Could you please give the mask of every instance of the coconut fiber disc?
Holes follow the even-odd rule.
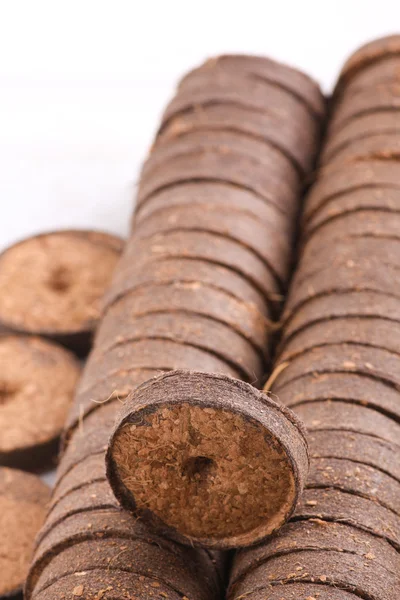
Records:
[[[337,93],[357,75],[367,68],[374,64],[378,64],[383,59],[400,55],[400,35],[390,35],[372,41],[362,46],[355,51],[344,64],[337,84],[335,93]]]
[[[11,335],[0,336],[0,465],[14,466],[26,469],[38,469],[48,465],[56,452],[58,440],[71,404],[75,387],[80,374],[80,365],[76,358],[68,351],[54,343],[34,337]]]
[[[100,316],[101,299],[109,283],[122,248],[122,240],[108,234],[86,231],[59,231],[29,238],[16,244],[5,251],[0,257],[0,288],[5,291],[0,298],[0,324],[7,330],[39,334],[59,341],[84,355],[89,350],[92,333]]]
[[[327,141],[322,154],[321,163],[326,165],[339,152],[344,149],[352,142],[373,136],[388,133],[399,133],[400,129],[398,111],[390,111],[377,114],[376,113],[367,114],[350,121],[335,135],[331,136]],[[400,76],[400,56],[398,63]]]
[[[355,527],[338,523],[316,519],[290,522],[283,526],[279,532],[267,543],[240,550],[235,555],[230,576],[230,586],[232,586],[245,578],[252,570],[272,557],[302,550],[313,551],[327,551],[348,552],[374,561],[388,570],[391,574],[396,574],[400,568],[400,556],[397,552],[387,541]]]
[[[243,211],[256,218],[261,222],[275,226],[280,230],[289,232],[293,231],[293,224],[289,216],[284,214],[275,207],[252,192],[243,188],[220,182],[203,183],[197,182],[189,182],[185,184],[180,184],[160,191],[152,196],[134,215],[133,224],[134,226],[155,213],[164,210],[169,210],[187,206],[199,207],[203,206],[213,209],[231,209],[234,213]]]
[[[202,83],[204,76],[215,78],[238,74],[281,88],[302,102],[313,116],[320,119],[324,116],[325,101],[316,83],[307,75],[293,68],[265,57],[240,54],[236,55],[230,54],[210,58],[201,65],[184,76],[179,85],[179,90],[197,86]]]
[[[271,148],[281,153],[289,179],[293,181],[297,178],[299,182],[304,174],[300,173],[299,166],[293,156],[292,148],[300,145],[299,141],[304,138],[302,129],[293,124],[293,120],[285,119],[273,114],[255,110],[251,105],[232,104],[228,102],[207,104],[207,99],[205,104],[194,107],[190,101],[186,105],[187,109],[179,113],[163,126],[156,142],[166,143],[172,139],[190,134],[194,131],[210,132],[232,131],[242,135],[259,139],[264,143],[266,152]]]
[[[398,84],[400,80],[400,54],[396,55],[388,56],[381,61],[364,68],[361,72],[355,75],[350,83],[346,87],[345,96],[350,97],[354,94],[364,90],[371,89],[384,85],[389,87]]]
[[[50,496],[49,488],[36,476],[12,469],[0,467],[0,598],[14,598],[21,592],[30,562],[35,537],[45,517],[46,511],[46,505]]]
[[[389,188],[398,189],[400,186],[400,167],[397,161],[393,160],[379,161],[381,160],[368,160],[357,163],[340,164],[340,168],[332,168],[328,167],[322,171],[319,179],[314,185],[306,201],[304,212],[304,223],[327,203],[334,198],[354,190],[373,187],[376,188]]]
[[[150,523],[163,533],[183,543],[225,548],[252,544],[279,528],[292,513],[308,470],[308,459],[306,443],[300,424],[293,415],[248,384],[223,376],[194,372],[179,371],[163,375],[139,387],[127,400],[115,426],[107,453],[107,474],[113,490],[122,505]]]
[[[84,541],[69,547],[51,561],[44,569],[36,585],[36,593],[58,581],[76,572],[89,571],[97,569],[107,571],[111,574],[118,570],[131,574],[132,581],[144,577],[148,577],[177,591],[183,596],[200,600],[208,600],[218,595],[218,588],[213,580],[204,573],[204,577],[193,577],[193,573],[199,570],[199,565],[196,560],[196,551],[192,551],[192,557],[187,550],[182,548],[180,553],[167,551],[165,548],[139,540],[108,538],[109,539]]]

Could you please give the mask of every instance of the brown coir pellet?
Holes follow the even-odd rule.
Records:
[[[387,211],[384,207],[383,210],[361,210],[348,214],[339,215],[338,217],[330,221],[326,221],[322,226],[315,231],[311,232],[311,238],[317,233],[326,237],[326,243],[333,243],[335,240],[340,241],[347,238],[357,239],[363,237],[378,239],[383,243],[387,240],[395,239],[399,240],[398,226],[399,228],[399,213],[396,211]],[[306,235],[304,240],[307,241]]]
[[[350,525],[315,519],[316,520],[296,521],[285,524],[269,543],[238,551],[231,574],[231,586],[244,578],[254,568],[274,556],[286,554],[300,550],[315,551],[321,550],[326,551],[347,552],[355,554],[360,557],[373,559],[381,566],[387,568],[390,573],[397,574],[400,567],[400,557],[396,550],[386,541]]]
[[[390,157],[396,159],[400,154],[400,148],[398,131],[393,134],[387,133],[370,137],[365,139],[356,140],[340,150],[337,151],[335,157],[330,160],[330,166],[341,161],[354,161],[366,158],[381,158]]]
[[[107,352],[102,353],[98,351],[93,353],[92,372],[105,368],[109,365],[111,375],[120,368],[124,369],[131,368],[145,369],[158,367],[161,371],[193,367],[200,362],[206,371],[221,373],[234,377],[240,377],[240,372],[234,365],[215,354],[209,352],[205,349],[181,342],[167,339],[143,339],[124,343],[112,348]]]
[[[291,257],[288,248],[290,241],[286,231],[276,233],[274,237],[270,238],[272,224],[265,225],[256,218],[241,211],[234,212],[231,208],[224,210],[204,207],[180,206],[179,209],[173,208],[165,209],[154,214],[141,221],[136,233],[137,239],[146,239],[156,234],[165,233],[169,231],[209,231],[230,239],[234,239],[257,255],[267,265],[274,274],[284,282],[287,278],[288,264],[284,264],[284,257],[289,262]]]
[[[64,550],[84,541],[91,540],[107,539],[113,537],[124,539],[137,539],[146,541],[151,544],[157,544],[162,548],[164,543],[163,539],[150,534],[147,528],[138,520],[133,523],[130,515],[120,509],[111,509],[77,513],[69,516],[55,526],[42,539],[38,545],[34,554],[29,575],[25,588],[25,597],[30,597],[44,568],[51,563],[53,558],[62,554]]]
[[[399,502],[400,494],[400,485],[397,480],[370,466],[342,459],[326,458],[313,458],[310,463],[310,471],[307,483],[308,488],[313,489],[328,487],[343,490],[372,500],[399,515],[400,513],[400,506]]]
[[[328,138],[320,159],[322,163],[329,163],[330,159],[335,157],[339,152],[355,141],[360,141],[378,135],[399,133],[398,113],[394,111],[387,112],[367,114],[351,121],[346,125],[335,135],[330,138]],[[400,67],[399,58],[396,63]]]
[[[278,373],[279,363],[276,369],[276,373],[274,391],[291,381],[295,380],[308,373],[316,373],[345,372],[362,374],[385,382],[399,389],[400,385],[400,356],[382,348],[352,343],[343,343],[329,345],[329,352],[323,347],[317,347],[306,350],[291,360],[281,364],[283,368]]]
[[[280,556],[273,557],[252,570],[243,581],[234,586],[228,594],[228,598],[238,598],[264,588],[267,597],[268,589],[275,586],[299,582],[306,583],[320,582],[325,585],[339,588],[349,592],[353,592],[355,596],[377,600],[393,600],[396,596],[399,583],[399,575],[390,573],[386,567],[379,564],[372,558],[368,559],[349,552],[339,552],[327,550],[319,551],[300,550]]]
[[[74,391],[81,371],[79,363],[72,354],[57,344],[39,338],[6,334],[0,337],[0,465],[4,465],[37,470],[49,466],[57,451],[58,440],[73,399]]]
[[[347,373],[339,370],[338,372],[314,374],[316,373],[309,373],[283,386],[279,391],[279,401],[296,411],[300,405],[323,401],[341,401],[351,404],[356,404],[374,409],[396,420],[400,418],[400,392],[394,388],[377,379],[359,373]],[[327,353],[330,347],[326,347]]]
[[[216,582],[206,577],[207,571],[203,572],[204,578],[190,576],[187,567],[188,563],[193,571],[202,572],[202,565],[196,560],[197,553],[186,549],[179,552],[169,552],[165,549],[141,540],[134,540],[119,538],[108,538],[101,540],[93,540],[83,541],[67,549],[44,568],[36,585],[38,592],[69,575],[82,571],[90,572],[96,570],[105,571],[111,574],[116,571],[126,572],[136,576],[150,578],[161,585],[165,585],[181,594],[189,598],[193,597],[205,600],[217,593]]]
[[[290,181],[298,174],[300,168],[291,146],[299,144],[299,140],[305,136],[299,129],[294,127],[291,119],[279,119],[279,114],[274,115],[255,110],[251,105],[226,102],[218,103],[205,103],[198,111],[189,99],[185,110],[177,114],[172,120],[165,123],[159,133],[158,140],[162,143],[183,136],[197,132],[213,132],[233,131],[237,133],[258,139],[269,147],[278,150],[286,162],[284,167]],[[281,213],[287,212],[282,205]]]
[[[158,234],[144,240],[138,240],[134,234],[128,243],[115,277],[114,284],[129,277],[133,280],[137,275],[141,266],[151,269],[155,260],[158,264],[162,260],[177,258],[196,259],[210,262],[218,266],[223,266],[240,274],[259,290],[267,300],[274,296],[281,289],[274,274],[251,250],[234,240],[208,231],[172,231],[162,234]]]
[[[45,537],[50,530],[70,516],[81,513],[88,513],[94,510],[106,510],[112,508],[117,508],[117,502],[106,481],[102,480],[87,484],[76,490],[71,491],[49,508],[44,527],[42,528],[38,537],[39,542]]]
[[[347,60],[343,66],[336,85],[336,93],[340,92],[348,86],[354,79],[371,66],[375,65],[384,69],[384,61],[396,56],[400,56],[400,35],[390,35],[373,40],[358,48]]]
[[[205,207],[210,210],[219,209],[244,212],[256,218],[260,222],[267,224],[275,223],[279,231],[286,231],[290,232],[293,225],[290,220],[273,206],[265,202],[257,195],[244,188],[237,187],[224,183],[209,183],[189,182],[175,187],[162,190],[152,196],[135,214],[135,225],[156,212],[184,206],[190,206],[194,208]]]
[[[305,223],[328,202],[332,199],[340,196],[345,193],[365,188],[379,188],[400,189],[399,177],[400,167],[399,163],[394,160],[367,160],[357,162],[353,164],[350,163],[339,165],[331,169],[327,167],[323,177],[319,178],[314,185],[308,197],[304,210],[304,221]]]
[[[300,405],[297,407],[296,412],[304,421],[307,427],[310,431],[329,430],[333,429],[358,432],[368,435],[374,435],[386,441],[397,443],[400,432],[400,424],[388,416],[368,407],[346,402],[328,400]]]
[[[222,537],[225,544],[233,547],[260,539],[278,528],[294,509],[300,484],[308,462],[306,445],[299,425],[274,402],[250,386],[225,377],[198,373],[174,372],[155,379],[139,387],[125,403],[123,415],[116,424],[107,455],[108,477],[116,495],[124,506],[153,520],[156,526],[178,540],[189,539],[193,542],[220,545]],[[184,443],[188,440],[192,442],[190,446]],[[240,473],[239,477],[234,476],[235,471]]]
[[[46,508],[50,495],[50,490],[37,476],[5,467],[0,467],[0,575],[0,597],[5,598],[14,596],[21,592],[27,574],[36,536],[44,520],[46,513]]]
[[[325,320],[351,317],[378,318],[383,317],[390,321],[400,322],[400,306],[399,299],[395,296],[389,296],[379,291],[358,291],[355,290],[347,292],[330,294],[312,298],[293,314],[285,327],[285,332],[290,339],[296,332],[311,324]]]
[[[400,481],[400,463],[396,457],[398,450],[398,444],[386,441],[371,435],[355,432],[335,430],[311,431],[308,436],[311,457],[333,457],[347,459],[369,465],[379,469],[383,472]]]
[[[104,462],[102,454],[93,454],[82,460],[59,481],[57,486],[53,489],[50,507],[54,506],[59,501],[72,491],[75,491],[85,486],[95,482],[103,481],[105,478]]]
[[[395,110],[400,108],[400,84],[394,84],[390,85],[382,84],[372,88],[364,89],[351,96],[351,103],[345,96],[342,100],[338,102],[329,126],[329,131],[332,135],[341,130],[344,125],[352,120],[361,116],[375,112]],[[333,165],[334,161],[330,161],[330,165]]]
[[[78,513],[69,516],[55,525],[42,539],[35,553],[29,579],[26,586],[25,592],[28,597],[44,570],[51,575],[51,565],[54,559],[63,568],[63,553],[71,549],[69,556],[74,553],[73,548],[85,542],[97,542],[111,540],[123,540],[129,542],[139,542],[149,550],[153,547],[164,553],[164,560],[160,562],[161,566],[169,561],[170,556],[181,559],[183,554],[186,561],[188,575],[194,578],[192,573],[196,572],[199,584],[209,591],[212,598],[224,582],[225,558],[221,554],[199,549],[192,549],[178,545],[171,541],[153,534],[140,520],[133,521],[130,515],[118,508],[110,508]],[[86,561],[87,568],[94,566],[87,555],[83,555],[75,559],[75,568],[80,563],[80,569],[85,565],[81,561]],[[138,551],[141,546],[136,546],[136,557],[140,561],[141,557]],[[132,575],[132,581],[136,580]]]
[[[179,89],[195,86],[199,84],[204,85],[204,75],[210,75],[217,78],[229,75],[239,75],[262,80],[288,91],[298,100],[304,104],[314,118],[323,119],[325,115],[324,100],[319,92],[317,85],[310,85],[310,78],[301,72],[286,65],[267,58],[251,55],[240,55],[230,54],[211,58],[202,65],[188,73],[180,82]]]
[[[378,270],[375,265],[356,264],[348,263],[335,269],[335,278],[333,281],[329,269],[319,272],[304,279],[294,290],[290,295],[285,308],[284,319],[288,319],[295,310],[303,305],[312,298],[324,295],[347,292],[354,290],[377,292],[400,299],[400,295],[397,291],[400,280],[400,269],[387,265],[381,264]]]
[[[396,268],[398,264],[397,258],[400,251],[400,240],[393,238],[388,238],[384,239],[370,236],[362,237],[351,237],[340,239],[335,238],[335,250],[332,256],[331,244],[325,245],[319,236],[315,236],[307,243],[301,256],[294,280],[297,286],[301,282],[315,273],[321,272],[325,269],[329,268],[328,256],[331,262],[330,264],[333,269],[347,264],[348,268],[357,267],[358,264],[368,266],[387,265]],[[390,198],[385,195],[384,198],[390,201]],[[399,191],[399,202],[400,200],[400,189]],[[368,201],[368,198],[363,197]]]
[[[114,279],[114,284],[105,297],[104,303],[107,308],[130,292],[149,286],[157,284],[162,285],[170,285],[178,283],[185,284],[203,284],[220,289],[237,299],[245,302],[254,304],[261,313],[269,314],[270,309],[267,305],[262,291],[255,286],[252,280],[226,266],[208,260],[194,257],[185,257],[175,258],[164,258],[158,262],[145,263],[139,267],[135,265],[135,270],[127,271]],[[283,300],[278,287],[274,282],[271,274],[271,304],[274,300],[277,304]]]
[[[111,280],[112,273],[122,250],[122,241],[114,236],[94,231],[65,230],[38,235],[19,242],[3,252],[0,257],[0,286],[3,291],[0,298],[0,324],[4,329],[18,332],[38,334],[63,343],[81,354],[85,354],[89,350],[92,335],[100,316],[102,297]]]
[[[271,171],[271,177],[277,180],[276,169],[287,169],[288,159],[277,149],[272,148],[266,154],[264,142],[257,138],[235,131],[202,131],[195,128],[190,132],[190,136],[168,136],[168,138],[159,138],[143,167],[141,174],[142,178],[151,178],[151,174],[170,160],[184,156],[188,154],[197,155],[206,152],[227,153],[231,152],[251,159],[255,162],[265,166],[267,172]],[[295,169],[290,169],[286,180],[281,182],[282,186],[292,186],[296,191],[299,182]]]
[[[240,106],[256,112],[266,113],[272,116],[268,130],[269,135],[268,140],[273,146],[277,147],[285,154],[289,156],[296,168],[303,173],[309,172],[312,166],[316,125],[303,106],[287,93],[273,86],[267,86],[262,82],[252,81],[243,79],[237,82],[231,80],[226,82],[217,82],[211,77],[206,87],[183,89],[170,103],[165,111],[162,124],[160,129],[161,133],[176,117],[199,106],[206,106],[216,104]],[[290,126],[285,130],[281,126],[284,121],[290,119]],[[229,174],[235,177],[234,173],[230,169]]]
[[[340,343],[345,343],[369,346],[383,349],[395,354],[400,354],[400,323],[386,319],[372,317],[368,319],[353,317],[345,317],[332,320],[328,319],[311,324],[296,332],[290,340],[285,340],[285,348],[280,356],[281,360],[286,361],[297,356],[308,349]]]
[[[293,205],[296,194],[279,179],[270,178],[263,165],[245,157],[228,152],[222,153],[207,152],[196,156],[187,155],[176,159],[172,159],[154,172],[151,178],[143,181],[138,196],[138,205],[144,205],[149,197],[161,189],[184,182],[198,180],[227,182],[233,185],[248,189],[268,202],[277,204],[277,208],[286,206],[288,211],[293,210]],[[280,196],[282,201],[278,203]]]
[[[400,527],[398,515],[391,510],[377,503],[373,500],[339,489],[329,488],[305,489],[296,510],[293,520],[302,520],[319,519],[347,524],[368,532],[387,541],[398,550],[400,549]]]
[[[400,80],[399,75],[399,67],[400,55],[398,54],[386,55],[382,61],[373,62],[369,65],[365,65],[361,71],[354,75],[352,79],[346,87],[346,95],[382,85],[382,84],[387,85],[399,84]]]
[[[151,314],[136,318],[134,323],[127,323],[124,335],[118,335],[113,338],[111,332],[106,333],[101,344],[105,350],[117,346],[121,346],[126,343],[143,339],[151,339],[168,340],[187,344],[210,352],[226,360],[239,372],[242,379],[249,381],[260,380],[264,372],[264,363],[263,358],[250,342],[234,330],[224,324],[202,316],[179,311]],[[97,341],[100,345],[102,332],[101,331]],[[266,344],[265,353],[268,356],[268,348]]]

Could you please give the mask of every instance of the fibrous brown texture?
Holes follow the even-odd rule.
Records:
[[[88,351],[91,337],[101,313],[101,299],[111,280],[112,274],[122,249],[122,241],[114,236],[108,234],[91,231],[67,230],[38,235],[19,242],[3,252],[0,257],[0,287],[2,291],[0,298],[0,325],[8,330],[42,335],[58,340],[82,354]]]
[[[4,598],[21,592],[29,566],[36,536],[45,518],[47,505],[50,495],[50,490],[37,476],[20,471],[0,466],[0,597]]]
[[[107,314],[96,341],[102,367],[110,364],[105,348],[126,349],[126,357],[140,337],[158,339],[157,366],[164,370],[177,368],[219,372],[257,385],[275,328],[271,320],[276,316],[291,266],[291,238],[305,174],[312,164],[324,110],[321,95],[307,79],[285,68],[267,66],[259,59],[236,57],[202,67],[186,77],[164,114],[158,136],[142,171],[133,231],[106,302]],[[123,504],[175,539],[192,544],[226,547],[255,542],[280,525],[291,511],[302,477],[298,478],[299,467],[307,462],[288,452],[289,461],[300,462],[295,468],[284,468],[286,449],[276,454],[275,444],[280,444],[268,422],[253,417],[252,409],[260,400],[255,390],[236,387],[230,379],[191,373],[190,386],[181,373],[172,390],[168,376],[153,382],[148,394],[139,401],[135,394],[125,402],[126,407],[109,452],[109,471],[115,491]],[[194,346],[212,353],[232,368],[211,368],[201,359],[189,360]],[[185,353],[180,364],[165,361],[163,348],[179,341]],[[303,444],[301,432],[288,426],[299,448]],[[143,407],[144,428],[135,424]],[[142,360],[140,368],[149,368],[153,365]],[[124,420],[134,421],[134,431]],[[117,327],[125,323],[124,334]],[[154,400],[164,397],[165,405]]]
[[[226,377],[203,373],[175,371],[148,382],[137,389],[125,404],[122,417],[115,428],[107,455],[109,481],[124,506],[152,520],[156,526],[178,540],[187,538],[199,543],[220,545],[222,536],[225,545],[234,547],[261,539],[279,527],[293,511],[308,468],[306,443],[298,423],[275,402],[249,385]]]
[[[54,343],[40,338],[5,334],[0,339],[0,464],[24,468],[41,469],[49,465],[57,451],[57,443],[73,399],[74,391],[81,371],[79,363],[71,353]]]
[[[301,234],[299,262],[293,278],[283,318],[283,329],[275,367],[268,389],[285,405],[291,407],[304,422],[309,432],[310,471],[306,486],[292,519],[272,540],[253,549],[244,549],[235,556],[228,595],[230,599],[312,600],[323,598],[362,598],[368,600],[388,600],[398,596],[400,565],[400,412],[399,347],[400,299],[398,287],[400,169],[399,154],[400,130],[398,126],[400,37],[392,36],[371,43],[357,51],[345,64],[334,94],[331,119],[319,171],[305,203]]]
[[[178,515],[162,485],[177,484],[173,498],[190,491],[184,508],[196,518],[196,530],[209,545],[229,546],[231,531],[246,530],[245,543],[252,543],[251,529],[260,534],[280,525],[292,511],[304,481],[308,460],[302,429],[289,410],[283,409],[256,390],[264,376],[291,265],[291,243],[304,183],[314,162],[326,106],[317,85],[305,75],[269,60],[235,57],[225,77],[207,69],[191,81],[186,80],[165,112],[156,139],[143,170],[137,196],[137,211],[130,236],[103,305],[103,318],[71,410],[49,518],[41,531],[26,589],[26,599],[67,597],[112,598],[119,593],[126,598],[152,598],[152,589],[159,589],[161,597],[217,600],[223,583],[224,559],[213,550],[193,549],[162,537],[145,523],[151,519],[137,519],[120,508],[105,478],[104,453],[118,409],[131,391],[156,376],[175,369],[206,371],[226,383],[229,393],[217,398],[204,375],[199,378],[209,395],[208,405],[198,402],[193,407],[169,389],[167,407],[155,406],[148,433],[161,464],[158,470],[144,448],[137,472],[145,473],[151,461],[149,488],[143,488],[143,503],[149,490],[155,492],[168,510]],[[225,483],[203,488],[200,473],[213,472],[213,459],[225,468]],[[184,477],[159,480],[158,475],[173,462],[172,472],[178,472],[185,453]],[[189,417],[197,424],[202,441],[201,454],[196,453],[196,436],[190,436]],[[204,109],[213,113],[209,126],[189,118]],[[240,486],[241,471],[245,470],[253,497]],[[132,554],[126,564],[118,554],[125,541]],[[164,407],[168,414],[163,427],[159,421]],[[259,486],[271,496],[259,500]],[[185,132],[181,127],[182,117],[190,123]],[[204,524],[199,516],[199,507],[204,510]],[[178,538],[190,544],[190,535]],[[257,470],[253,474],[245,459]]]

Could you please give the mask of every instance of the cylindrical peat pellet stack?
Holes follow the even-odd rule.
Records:
[[[83,230],[58,230],[29,237],[14,244],[0,253],[0,465],[38,471],[54,466],[54,460],[58,453],[59,439],[70,408],[81,369],[77,358],[60,343],[82,356],[88,353],[101,311],[102,297],[111,280],[113,271],[122,249],[122,239],[103,232]]]
[[[274,372],[270,379],[272,392],[301,417],[309,430],[310,472],[306,489],[292,519],[271,542],[237,553],[231,576],[229,599],[303,600],[311,598],[337,600],[361,597],[370,600],[391,600],[399,596],[400,576],[400,306],[398,258],[400,254],[400,167],[397,150],[400,132],[393,124],[400,116],[394,83],[400,72],[400,36],[374,42],[356,52],[343,68],[334,97],[333,111],[318,177],[305,203],[300,258],[283,315],[283,335]]]
[[[324,106],[319,90],[305,75],[264,59],[232,56],[219,58],[195,70],[182,81],[177,95],[166,109],[152,153],[143,168],[133,232],[108,299],[107,315],[96,341],[103,366],[113,353],[131,365],[140,347],[140,366],[166,370],[177,367],[198,372],[168,374],[139,388],[128,398],[114,430],[107,455],[108,479],[120,503],[164,534],[180,542],[223,548],[253,543],[277,529],[291,514],[304,481],[308,462],[304,438],[295,419],[250,385],[260,383],[268,365],[273,326],[291,267],[292,233],[299,210],[304,178],[310,171],[317,147]]]
[[[295,418],[252,387],[248,382],[260,381],[265,369],[272,326],[290,269],[290,244],[304,179],[312,166],[324,110],[322,97],[316,85],[302,74],[263,58],[225,57],[195,71],[186,78],[166,112],[152,153],[144,166],[132,236],[126,248],[105,303],[104,315],[66,426],[65,450],[60,464],[48,519],[40,533],[25,596],[41,600],[73,597],[96,598],[183,598],[211,600],[221,595],[223,559],[212,550],[191,549],[157,535],[144,522],[121,509],[106,480],[104,456],[117,410],[130,391],[147,380],[140,393],[160,384],[159,373],[182,369],[186,372],[168,374],[166,385],[176,377],[178,391],[187,382],[198,381],[196,394],[220,387],[219,402],[228,393],[225,430],[217,417],[222,404],[193,404],[201,418],[196,421],[185,407],[170,424],[171,444],[164,441],[166,430],[160,431],[160,443],[181,491],[182,511],[189,510],[193,498],[201,498],[204,522],[214,524],[216,515],[208,512],[207,491],[218,478],[218,467],[202,449],[206,442],[202,426],[222,458],[233,447],[230,498],[232,509],[230,528],[237,534],[237,516],[251,509],[249,490],[239,488],[246,455],[257,457],[249,435],[256,435],[273,468],[289,483],[290,501],[294,503],[308,462],[303,434]],[[160,478],[161,468],[150,475],[157,477],[161,515],[173,496],[169,478]],[[198,117],[209,112],[214,115],[209,127]],[[276,500],[285,508],[288,492],[280,487],[283,497]],[[201,376],[191,370],[207,371],[210,384]],[[153,443],[154,466],[161,455]],[[259,437],[265,422],[265,439]],[[217,541],[226,533],[217,530]],[[245,530],[257,529],[252,522]],[[175,444],[180,452],[173,456]]]

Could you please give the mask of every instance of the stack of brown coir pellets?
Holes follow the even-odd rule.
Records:
[[[25,593],[27,600],[153,598],[208,600],[224,597],[225,555],[212,549],[256,541],[278,527],[292,514],[309,465],[303,430],[295,416],[249,384],[260,384],[269,371],[270,347],[291,267],[293,235],[304,182],[313,167],[324,116],[324,100],[316,84],[302,73],[264,58],[227,56],[209,62],[186,76],[166,111],[152,151],[143,168],[132,232],[105,303],[104,314],[66,426],[64,449],[46,523],[40,533]],[[143,409],[139,419],[127,426],[132,452],[124,465],[135,469],[130,484],[135,492],[136,510],[135,518],[119,506],[105,477],[105,452],[117,412],[129,391],[150,380],[141,387],[135,409]],[[157,390],[166,390],[161,403],[151,406]],[[201,539],[209,549],[191,547]],[[171,537],[159,536],[152,524]],[[143,398],[148,390],[154,390],[149,401]],[[182,371],[153,377],[177,369]],[[143,463],[135,465],[137,455]]]
[[[108,234],[98,232],[69,230],[36,235],[17,243],[3,251],[0,256],[0,530],[0,598],[22,598],[22,588],[29,568],[35,537],[45,518],[51,490],[37,475],[55,466],[59,440],[82,368],[72,350],[82,356],[86,353],[101,310],[101,299],[109,283],[122,246],[120,239]]]
[[[400,37],[376,41],[355,53],[343,68],[332,102],[332,113],[316,182],[306,200],[302,223],[302,239],[299,261],[283,316],[284,328],[271,389],[284,404],[294,409],[308,427],[311,464],[307,487],[292,519],[270,543],[237,554],[232,571],[229,598],[236,600],[244,596],[252,600],[346,599],[391,600],[400,597],[400,284],[398,265],[400,253],[400,172],[399,153],[400,131],[398,78],[400,71]]]

